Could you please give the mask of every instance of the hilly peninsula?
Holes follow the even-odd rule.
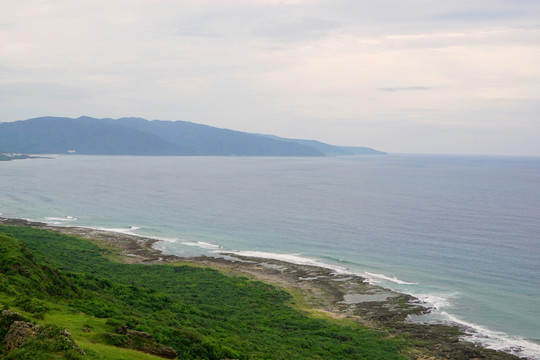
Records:
[[[255,134],[219,128],[183,121],[146,120],[141,118],[93,118],[85,116],[79,118],[57,117],[42,117],[12,122],[0,122],[0,153],[49,154],[64,154],[68,153],[96,155],[135,155],[206,156],[326,156],[363,154],[368,155],[378,155],[386,153],[364,147],[349,147],[332,145],[313,140],[286,139],[274,136]]]

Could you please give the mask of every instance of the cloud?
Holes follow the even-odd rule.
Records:
[[[488,10],[490,9],[478,9],[469,11],[461,12],[448,12],[433,16],[433,20],[438,20],[450,22],[466,22],[470,23],[487,22],[492,22],[495,20],[503,20],[515,18],[522,13],[516,9],[510,9]]]
[[[197,25],[182,25],[178,27],[178,34],[184,36],[194,37],[209,38],[217,38],[222,36],[218,31],[209,27]]]
[[[276,20],[257,26],[254,33],[259,36],[284,41],[295,41],[324,37],[332,31],[340,27],[339,22],[322,18],[312,17],[297,20],[288,22],[282,21],[276,21]]]
[[[431,87],[417,86],[410,86],[408,87],[391,87],[379,88],[380,91],[390,92],[403,91],[421,91],[432,90],[432,88]]]

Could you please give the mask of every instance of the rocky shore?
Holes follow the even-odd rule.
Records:
[[[79,227],[71,227],[57,226],[17,219],[0,218],[0,224],[22,226],[30,226],[82,237],[108,250],[105,255],[114,260],[127,263],[152,264],[187,264],[214,268],[234,276],[245,276],[275,285],[292,293],[294,305],[316,316],[332,318],[347,322],[355,322],[388,332],[390,336],[403,335],[411,339],[411,349],[408,355],[411,359],[518,359],[518,357],[488,349],[459,339],[465,334],[457,326],[420,324],[407,321],[408,317],[429,312],[428,308],[417,299],[409,295],[399,293],[370,284],[360,277],[346,274],[338,274],[329,269],[314,266],[294,264],[277,260],[243,257],[229,254],[213,257],[205,256],[185,258],[164,254],[152,246],[159,240],[132,235]]]

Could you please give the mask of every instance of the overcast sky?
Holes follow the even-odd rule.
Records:
[[[12,121],[47,115],[77,117],[83,115],[114,118],[128,116],[167,120],[184,120],[238,130],[298,138],[309,138],[340,145],[367,146],[394,153],[431,153],[540,155],[540,0],[210,0],[0,0],[0,121]]]

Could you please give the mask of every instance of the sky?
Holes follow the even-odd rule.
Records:
[[[42,116],[142,117],[147,119],[184,120],[223,128],[295,138],[310,138],[338,145],[366,146],[392,153],[525,155],[540,156],[540,0],[528,0],[228,0],[0,0],[0,121],[13,121]]]

